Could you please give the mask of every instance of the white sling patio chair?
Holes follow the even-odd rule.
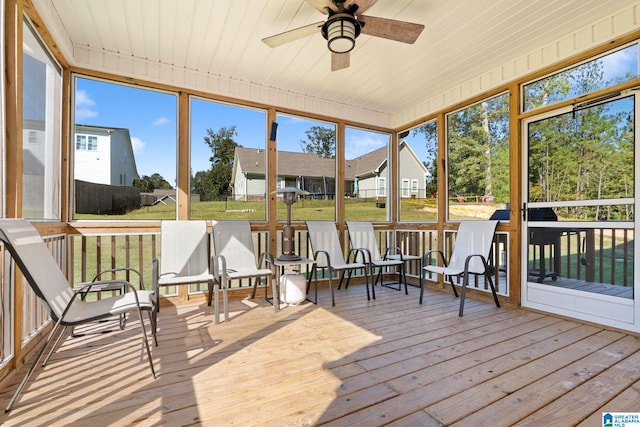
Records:
[[[352,248],[362,250],[365,256],[364,263],[368,266],[373,288],[381,278],[383,270],[390,268],[398,269],[398,273],[399,277],[397,290],[401,290],[402,281],[404,282],[405,294],[408,294],[407,283],[404,271],[404,260],[399,247],[386,247],[384,255],[381,254],[372,223],[356,221],[358,222],[347,222],[347,227]],[[373,274],[376,267],[379,270],[374,281]],[[400,255],[396,258],[391,258],[391,255]],[[383,286],[391,287],[390,285],[383,284]]]
[[[311,248],[315,262],[312,266],[312,270],[308,280],[307,289],[308,294],[312,278],[315,278],[315,299],[314,303],[317,303],[317,281],[318,269],[327,270],[332,301],[332,306],[335,306],[335,300],[333,284],[333,277],[334,273],[340,274],[338,289],[340,289],[346,272],[348,272],[347,281],[347,287],[354,270],[364,269],[366,273],[366,264],[357,261],[358,254],[362,254],[360,259],[364,260],[364,256],[362,252],[356,249],[350,249],[346,261],[343,253],[335,223],[326,221],[306,221],[307,230]],[[370,301],[369,282],[369,275],[365,274],[367,298]],[[375,291],[373,288],[373,297],[375,300]]]
[[[498,220],[474,220],[470,221],[461,221],[458,230],[452,253],[448,263],[440,250],[429,251],[425,254],[423,270],[443,275],[449,278],[455,296],[459,297],[452,278],[456,276],[463,276],[463,281],[460,298],[459,316],[463,317],[464,302],[470,274],[483,275],[490,286],[496,306],[500,307],[499,302],[493,282],[491,278],[492,271],[489,267],[488,261]],[[427,264],[433,251],[439,254],[442,265],[438,266]],[[420,304],[422,304],[424,287],[420,294]]]
[[[138,313],[143,341],[152,375],[156,377],[146,333],[142,311],[148,311],[151,316],[154,310],[154,304],[151,291],[137,290],[130,283],[126,282],[126,293],[94,301],[87,301],[80,297],[85,293],[91,291],[92,282],[79,289],[73,290],[70,284],[36,229],[28,221],[17,219],[0,219],[0,239],[34,292],[47,309],[51,318],[55,323],[9,403],[4,412],[10,411],[53,338],[60,327],[64,329],[86,323],[135,311]],[[42,364],[44,367],[63,335],[67,336],[62,330]],[[153,329],[153,319],[150,315]]]
[[[249,221],[241,220],[227,220],[223,221],[211,221],[215,253],[213,265],[214,274],[222,285],[223,289],[228,289],[230,280],[253,279],[253,289],[251,299],[255,298],[258,283],[260,278],[266,278],[267,282],[265,286],[265,297],[268,301],[268,287],[272,286],[274,311],[279,311],[277,282],[274,278],[274,272],[266,266],[266,262],[273,266],[273,256],[268,252],[261,253],[257,265],[254,248],[253,237]]]
[[[201,283],[208,283],[208,305],[211,305],[212,297],[215,293],[215,301],[214,308],[216,325],[219,321],[219,289],[212,273],[212,260],[209,254],[209,240],[207,232],[207,222],[203,220],[164,220],[161,224],[161,249],[160,258],[153,258],[152,285],[155,292],[159,297],[159,286],[185,285]],[[225,319],[228,320],[227,299],[226,289],[223,289]]]

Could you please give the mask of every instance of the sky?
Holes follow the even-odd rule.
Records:
[[[76,78],[76,95],[75,122],[79,124],[129,129],[139,176],[159,173],[174,187],[176,183],[177,100],[176,94],[147,90],[90,79]],[[242,107],[198,98],[193,98],[191,110],[191,173],[210,169],[211,149],[203,142],[209,128],[215,132],[224,127],[236,126],[237,135],[235,139],[238,144],[247,148],[265,148],[267,134],[266,111]],[[306,140],[305,131],[314,126],[323,126],[335,129],[335,124],[317,121],[295,116],[279,114],[276,119],[278,123],[277,144],[279,150],[301,152],[301,141]],[[390,141],[388,134],[347,127],[345,134],[346,141],[345,152],[346,158],[351,159],[384,146]]]

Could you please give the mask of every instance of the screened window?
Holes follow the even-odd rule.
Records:
[[[554,104],[564,100],[583,95],[637,78],[639,74],[638,55],[638,44],[634,44],[605,55],[523,86],[523,108],[525,112],[544,106]]]
[[[387,180],[389,176],[389,152],[390,134],[376,132],[357,128],[345,127],[345,175],[344,179],[345,197],[345,214],[346,220],[385,221],[389,220],[388,209],[388,201]]]
[[[307,196],[299,196],[297,203],[292,205],[292,220],[320,220],[335,221],[336,173],[336,124],[317,121],[297,116],[278,114],[276,120],[278,124],[277,131],[277,188],[292,187],[308,192]],[[278,203],[277,218],[280,222],[287,219],[286,207],[285,203]]]
[[[191,194],[190,217],[194,219],[231,219],[266,220],[267,180],[266,111],[198,98],[192,98],[190,102],[191,116],[190,135],[190,167],[191,173],[190,190]]]
[[[399,151],[398,170],[401,179],[410,181],[410,189],[405,190],[403,181],[402,196],[399,202],[399,221],[434,221],[437,217],[437,145],[438,137],[436,120],[432,120],[398,134]]]
[[[175,94],[141,88],[107,81],[78,77],[74,79],[75,87],[74,99],[76,148],[73,161],[74,194],[75,198],[74,219],[176,219],[177,121],[177,98]]]
[[[505,209],[509,198],[509,94],[503,94],[467,107],[462,110],[447,115],[447,127],[448,149],[447,155],[448,215],[451,220],[489,218],[496,209]]]
[[[61,69],[43,46],[28,22],[25,21],[23,35],[23,163],[23,197],[22,216],[31,219],[60,219],[60,158],[61,136],[61,88],[62,80]]]

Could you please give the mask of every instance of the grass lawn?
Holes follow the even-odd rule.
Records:
[[[255,221],[265,220],[266,204],[261,201],[213,201],[209,202],[196,202],[191,205],[191,219],[223,220],[240,219]],[[76,214],[74,219],[83,220],[151,220],[174,219],[176,215],[176,206],[173,204],[159,205],[144,207],[122,214]],[[301,200],[292,205],[292,217],[293,221],[306,220],[322,220],[331,221],[335,220],[335,200]],[[346,220],[386,221],[387,209],[376,207],[376,200],[354,199],[349,199],[345,201]],[[401,205],[401,221],[408,222],[436,221],[436,205],[434,200],[402,200]],[[282,203],[278,203],[278,218],[282,220],[286,219],[286,206]]]

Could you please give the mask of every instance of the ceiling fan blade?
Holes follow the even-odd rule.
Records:
[[[331,71],[335,71],[346,68],[350,67],[350,52],[342,53],[341,54],[335,53],[331,53]]]
[[[334,2],[330,0],[306,0],[309,4],[325,15],[328,14],[326,7],[330,9],[334,12],[338,12],[338,8]]]
[[[377,0],[347,0],[345,3],[345,9],[349,9],[353,4],[357,4],[359,6],[358,7],[355,13],[358,15],[363,13],[377,2]]]
[[[262,42],[273,48],[295,40],[319,33],[322,26],[325,22],[319,22],[312,24],[271,36],[262,39]]]
[[[424,29],[424,25],[407,22],[369,16],[361,16],[357,19],[365,23],[360,33],[406,43],[413,44]]]

